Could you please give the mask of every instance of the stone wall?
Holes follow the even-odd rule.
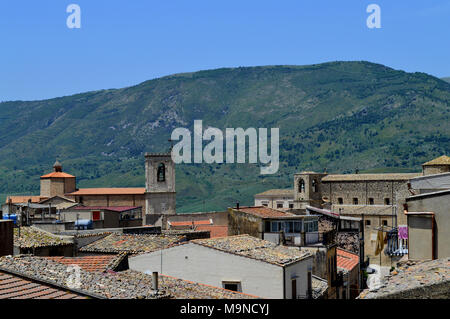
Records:
[[[262,239],[262,219],[239,211],[234,210],[230,208],[229,211],[229,228],[228,232],[230,236],[235,235],[246,234]]]

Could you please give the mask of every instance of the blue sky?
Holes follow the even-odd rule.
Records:
[[[0,8],[0,101],[45,99],[99,89],[118,88],[134,85],[146,80],[170,74],[223,67],[291,64],[300,65],[342,60],[367,60],[410,72],[425,72],[438,77],[450,76],[450,0],[369,1],[361,0],[282,0],[276,1],[254,0],[167,0],[163,1],[143,0],[1,0]],[[66,7],[73,2],[81,7],[81,29],[68,29]],[[381,7],[381,29],[368,29],[366,7],[373,2]]]

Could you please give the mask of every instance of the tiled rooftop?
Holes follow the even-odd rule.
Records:
[[[210,232],[210,236],[211,238],[224,237],[228,236],[228,226],[210,225],[200,225],[195,227],[195,229],[199,231],[208,231]]]
[[[127,211],[137,209],[142,207],[134,206],[78,206],[73,208],[75,210],[106,210],[118,212],[125,212]]]
[[[341,215],[374,215],[389,216],[393,214],[393,206],[385,205],[333,205],[332,208],[333,212],[338,213]]]
[[[359,256],[355,254],[337,247],[337,267],[343,269],[347,271],[351,271],[354,268],[359,264]]]
[[[420,299],[439,298],[444,298],[448,299],[450,296],[450,258],[445,258],[429,261],[407,261],[404,265],[393,271],[382,286],[371,290],[367,289],[362,292],[359,297],[361,299],[369,299],[416,298]]]
[[[325,293],[328,288],[328,284],[327,280],[321,278],[313,275],[312,278],[312,295],[313,299],[319,299],[323,297]]]
[[[33,248],[44,247],[65,245],[72,244],[72,241],[67,239],[63,239],[57,236],[34,227],[20,227],[20,237],[18,228],[14,228],[14,245],[23,248]]]
[[[138,194],[143,195],[145,192],[145,188],[81,188],[74,192],[66,194],[67,197],[67,195],[71,196],[94,195],[127,195]]]
[[[47,199],[47,197],[35,196],[27,195],[23,195],[21,196],[8,196],[5,202],[8,203],[9,199],[11,199],[11,203],[13,204],[22,203],[27,203],[29,199],[33,203],[38,203],[43,200]]]
[[[294,192],[293,189],[272,189],[253,195],[256,196],[277,196],[292,197],[294,196]]]
[[[101,255],[93,256],[71,257],[44,257],[50,260],[69,266],[70,265],[77,265],[81,268],[87,271],[99,272],[103,272],[107,270],[114,270],[119,262],[125,257],[124,253],[116,255]]]
[[[85,299],[87,298],[76,293],[66,291],[68,290],[56,288],[46,284],[44,284],[34,280],[25,279],[15,275],[0,271],[0,299]]]
[[[81,252],[115,253],[126,252],[131,254],[146,253],[155,251],[169,247],[185,240],[185,237],[180,235],[149,235],[141,234],[137,235],[131,234],[122,234],[112,233],[112,234],[104,238],[98,240],[90,244],[85,246],[80,249]]]
[[[52,178],[75,178],[75,176],[62,172],[54,172],[47,174],[40,177],[41,179]]]
[[[406,181],[410,179],[421,175],[421,173],[382,173],[380,174],[331,174],[326,176],[322,178],[322,182],[346,181],[384,181],[382,180],[391,181]]]
[[[268,218],[287,217],[293,217],[298,216],[291,213],[289,213],[274,209],[263,206],[254,206],[250,207],[241,207],[238,209],[234,208],[234,210],[237,210],[245,213],[264,218]]]
[[[247,235],[239,235],[234,236],[206,239],[201,239],[190,241],[193,243],[226,252],[250,258],[277,265],[282,266],[301,260],[311,255],[309,252],[301,251],[297,248],[288,247],[276,245],[275,243],[259,239],[255,237]]]
[[[121,299],[144,299],[167,298],[196,299],[242,299],[257,298],[257,297],[231,291],[216,287],[209,286],[167,276],[159,276],[159,284],[160,294],[155,295],[152,289],[152,276],[143,273],[130,270],[122,272],[116,272],[108,271],[104,273],[91,272],[80,269],[80,281],[81,285],[78,290],[93,295],[97,295],[104,298]],[[67,274],[67,266],[63,264],[52,261],[47,258],[27,256],[19,256],[13,257],[9,256],[7,257],[0,257],[0,267],[13,271],[19,272],[25,276],[34,276],[61,286],[66,286]]]
[[[437,165],[450,165],[450,157],[445,155],[443,155],[441,156],[423,164],[424,166]]]

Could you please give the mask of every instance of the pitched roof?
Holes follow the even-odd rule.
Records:
[[[40,177],[41,179],[52,178],[75,178],[75,176],[62,172],[54,172],[47,174]]]
[[[394,298],[417,299],[425,299],[446,298],[442,295],[448,295],[448,288],[450,284],[450,257],[428,261],[408,261],[392,272],[386,279],[381,287],[370,289],[366,289],[360,294],[358,298],[363,299],[390,299]]]
[[[145,188],[81,188],[83,189],[79,189],[76,191],[71,193],[67,193],[66,196],[72,196],[95,195],[143,195],[145,192]]]
[[[159,294],[155,295],[152,289],[152,276],[144,273],[131,270],[117,272],[107,271],[102,273],[80,269],[80,281],[81,285],[78,291],[102,298],[125,299],[158,299],[165,298],[188,299],[243,299],[258,298],[258,297],[233,291],[163,275],[159,275]],[[7,257],[0,257],[0,267],[9,271],[14,271],[19,272],[25,276],[34,276],[65,287],[68,273],[66,265],[51,260],[47,258],[30,256],[9,256]]]
[[[77,206],[70,209],[79,210],[108,210],[118,212],[124,212],[140,208],[142,208],[143,207],[133,206]]]
[[[19,229],[14,227],[14,245],[23,248],[36,248],[41,247],[60,246],[73,244],[74,243],[67,238],[57,236],[34,227],[20,227],[20,237],[19,234]]]
[[[253,195],[256,196],[277,196],[292,197],[294,196],[294,192],[293,189],[272,189]]]
[[[337,248],[337,266],[338,268],[342,268],[348,271],[350,271],[359,264],[359,257],[358,255],[342,249],[341,248]]]
[[[443,155],[441,156],[423,164],[421,165],[424,166],[441,165],[450,165],[450,157],[445,155]]]
[[[421,173],[382,173],[380,174],[331,174],[326,176],[322,178],[322,182],[346,181],[379,181],[383,180],[390,181],[406,181],[410,179],[421,175]]]
[[[49,198],[45,197],[28,195],[20,195],[18,196],[8,196],[5,202],[6,203],[8,203],[10,198],[12,204],[23,203],[27,203],[30,198],[31,200],[31,202],[34,203],[38,203]]]
[[[233,254],[273,264],[283,266],[296,262],[312,255],[306,251],[301,251],[297,248],[291,248],[277,245],[274,243],[248,235],[237,235],[233,236],[216,238],[191,240],[191,243]]]
[[[389,216],[394,214],[393,210],[393,206],[385,205],[333,205],[332,208],[333,212],[338,213],[342,216],[343,215],[374,215]]]
[[[67,265],[77,265],[81,268],[87,271],[102,272],[109,270],[115,270],[118,264],[122,259],[126,257],[125,253],[114,255],[96,255],[92,256],[72,257],[44,257],[53,261]]]
[[[81,248],[80,249],[81,252],[91,252],[114,253],[126,252],[132,254],[151,252],[163,249],[184,241],[187,237],[179,235],[151,235],[141,234],[137,235],[131,234],[122,234],[112,233],[112,234],[96,241]]]
[[[199,231],[210,231],[210,236],[211,238],[224,237],[228,236],[228,226],[212,225],[200,225],[195,228],[195,229]]]
[[[67,289],[57,288],[40,282],[36,280],[27,279],[0,270],[0,299],[84,299],[88,298],[76,293],[67,291]]]
[[[239,209],[234,208],[234,210],[243,212],[256,216],[264,218],[268,218],[287,217],[293,217],[297,216],[297,215],[290,213],[277,210],[263,206],[255,206],[251,207],[239,207]]]

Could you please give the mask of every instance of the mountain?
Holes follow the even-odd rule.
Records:
[[[446,77],[444,78],[441,79],[443,80],[450,83],[450,77]]]
[[[14,101],[0,103],[0,198],[4,200],[6,194],[37,194],[39,190],[39,176],[49,171],[56,158],[63,163],[64,171],[76,175],[79,187],[144,186],[144,152],[167,151],[172,130],[177,127],[186,127],[192,130],[194,120],[203,119],[203,127],[232,128],[280,128],[280,169],[276,175],[260,175],[256,164],[177,164],[177,208],[179,212],[225,209],[238,201],[243,205],[253,204],[253,194],[272,188],[292,187],[292,173],[303,170],[338,172],[353,172],[357,167],[361,172],[390,171],[418,171],[421,163],[448,152],[450,148],[450,84],[425,73],[408,73],[370,62],[332,62],[322,64],[303,66],[273,66],[228,68],[173,75],[144,82],[138,85],[121,89],[104,90],[39,101]]]

